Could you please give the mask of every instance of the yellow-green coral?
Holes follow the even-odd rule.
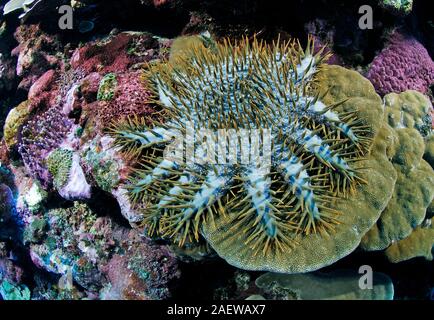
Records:
[[[396,130],[397,136],[399,143],[395,146],[398,146],[392,159],[392,162],[397,165],[400,166],[399,170],[404,171],[409,171],[420,166],[424,152],[425,146],[424,141],[422,137],[417,130],[405,128]]]
[[[416,128],[424,137],[428,135],[432,129],[430,112],[432,107],[431,103],[428,97],[417,91],[409,90],[402,93],[390,93],[384,97],[385,109],[385,120],[392,128]]]
[[[431,104],[426,97],[415,91],[409,91],[399,94],[390,94],[385,97],[385,121],[391,125],[396,137],[396,141],[390,149],[390,157],[398,176],[393,196],[380,218],[371,230],[362,239],[361,247],[366,250],[384,250],[393,243],[409,236],[416,227],[420,225],[426,217],[427,210],[434,197],[434,172],[432,168],[423,158],[426,147],[425,143],[432,135],[431,130],[424,129],[424,116],[430,112]],[[428,135],[423,139],[422,134]]]
[[[425,149],[424,158],[434,169],[434,134],[430,134],[425,140]]]
[[[428,260],[433,260],[434,238],[434,217],[430,220],[426,220],[419,226],[406,238],[396,242],[386,249],[385,252],[386,256],[391,262],[396,263],[408,260],[417,257],[424,257]]]
[[[379,0],[379,5],[394,14],[404,16],[410,14],[413,8],[413,0]]]
[[[29,102],[25,101],[20,104],[16,107],[11,110],[10,111],[6,119],[4,127],[4,137],[6,144],[9,148],[13,148],[18,142],[17,138],[20,127],[24,124],[30,114],[29,107],[28,109]]]
[[[433,107],[428,97],[417,91],[409,90],[399,94],[395,93],[390,93],[384,97],[385,109],[385,120],[391,127],[396,129],[405,128],[413,128],[419,131],[425,142],[425,151],[424,158],[434,169],[434,135],[432,125],[432,109]]]
[[[409,235],[424,219],[427,208],[431,202],[434,194],[434,177],[432,169],[424,160],[419,167],[409,171],[406,168],[402,170],[400,166],[395,166],[398,176],[394,191],[394,195],[374,227],[364,236],[361,246],[366,250],[382,250],[386,248],[395,241],[403,239]]]
[[[60,148],[52,152],[47,159],[47,166],[50,173],[53,177],[53,181],[54,185],[58,190],[64,186],[67,182],[69,178],[70,172],[72,166],[73,156],[73,151]]]

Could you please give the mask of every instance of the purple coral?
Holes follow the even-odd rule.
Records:
[[[124,300],[137,300],[166,299],[171,297],[170,283],[179,278],[181,274],[176,257],[172,251],[166,246],[154,244],[143,238],[134,230],[122,234],[122,245],[125,249],[123,253],[114,254],[108,263],[101,268],[109,281],[110,285],[105,290],[101,291],[101,298],[105,300],[119,299]]]
[[[58,108],[54,107],[43,113],[37,116],[24,125],[21,134],[18,150],[22,158],[27,170],[34,178],[39,180],[44,188],[49,188],[52,178],[44,163],[50,152],[59,147],[66,138],[74,123],[64,116]]]
[[[395,32],[391,37],[390,42],[384,50],[374,59],[368,72],[367,77],[373,84],[376,90],[379,94],[384,95],[393,92],[399,93],[408,90],[416,90],[426,94],[429,88],[434,82],[434,63],[426,50],[422,44],[418,42],[415,38]]]

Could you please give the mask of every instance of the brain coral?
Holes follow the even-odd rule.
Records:
[[[141,155],[143,165],[130,180],[129,189],[131,199],[145,204],[145,223],[151,234],[155,232],[182,245],[199,239],[202,234],[219,255],[235,266],[246,269],[293,273],[310,271],[332,263],[354,250],[365,232],[372,226],[391,197],[396,174],[386,155],[386,148],[391,134],[387,128],[383,129],[381,100],[369,82],[356,73],[341,68],[322,65],[322,55],[311,56],[312,48],[309,44],[305,52],[289,42],[270,45],[244,40],[235,44],[225,42],[210,50],[202,46],[193,46],[189,54],[177,59],[176,65],[162,64],[150,69],[147,76],[166,116],[166,122],[148,126],[136,119],[117,125],[112,132],[118,143],[127,152]],[[195,141],[191,130],[202,133],[208,128],[207,142],[219,140],[212,133],[224,129],[231,130],[241,147],[231,156],[229,135],[224,135],[219,146],[224,162],[217,162],[212,147],[201,137]],[[267,145],[264,132],[269,130],[273,143],[269,149],[256,154],[253,146],[238,133],[249,129],[258,129],[262,135],[259,139]],[[198,157],[192,162],[175,152],[168,159],[162,151],[166,145],[183,147],[178,138],[186,135],[186,144],[192,144]],[[242,148],[250,152],[250,161],[242,161]]]
[[[390,38],[390,42],[386,47],[373,61],[366,77],[370,79],[379,94],[384,95],[391,92],[395,92],[399,93],[408,90],[417,90],[425,94],[434,82],[434,63],[425,48],[415,38],[395,32]]]

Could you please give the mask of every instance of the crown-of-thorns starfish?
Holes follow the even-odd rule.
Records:
[[[355,161],[362,160],[371,146],[370,128],[364,125],[354,112],[337,111],[339,105],[325,105],[320,94],[315,92],[315,81],[324,57],[321,52],[313,56],[314,42],[309,39],[306,51],[298,43],[278,41],[270,45],[256,40],[244,39],[234,44],[227,40],[210,49],[200,46],[192,47],[190,53],[176,61],[176,65],[164,64],[149,68],[146,77],[166,118],[165,122],[146,125],[139,118],[115,125],[111,132],[126,153],[140,154],[143,167],[133,174],[128,185],[129,193],[133,202],[146,203],[145,222],[150,232],[174,239],[179,245],[199,239],[202,223],[211,223],[216,215],[225,214],[238,216],[232,232],[247,234],[246,246],[250,246],[254,254],[270,250],[283,251],[295,245],[296,236],[314,232],[329,233],[339,221],[339,213],[331,208],[330,203],[351,193],[357,185],[364,182],[359,172],[352,168]],[[235,130],[258,130],[271,132],[270,164],[267,168],[259,163],[262,158],[258,157],[246,164],[241,163],[191,162],[162,157],[164,148],[174,140],[174,131],[186,138],[187,143],[193,139],[187,127],[191,123],[195,131],[228,129]],[[210,154],[202,141],[193,141],[198,154]],[[223,154],[228,157],[231,135],[226,135],[223,142]],[[237,141],[241,148],[250,148],[239,135]]]

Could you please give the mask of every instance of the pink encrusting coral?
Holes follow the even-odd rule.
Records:
[[[389,43],[383,51],[374,59],[366,76],[373,84],[376,90],[379,94],[384,95],[392,92],[399,93],[408,90],[416,90],[423,93],[427,93],[430,87],[434,82],[434,63],[423,45],[411,36],[395,32],[391,37]]]
[[[111,286],[108,286],[101,291],[101,298],[110,300],[114,299],[129,300],[139,300],[162,299],[169,298],[171,294],[169,288],[172,281],[178,279],[181,275],[175,254],[166,246],[153,244],[149,241],[143,238],[134,230],[123,233],[121,243],[124,250],[123,254],[114,254],[107,264],[100,268],[109,280]]]
[[[121,71],[125,70],[130,66],[132,62],[126,51],[131,39],[130,35],[120,34],[111,41],[103,45],[93,44],[77,49],[74,53],[71,59],[71,64],[74,69],[80,68],[87,73],[95,71],[106,72]]]
[[[125,32],[110,37],[102,41],[96,41],[75,50],[70,61],[72,68],[69,72],[83,75],[75,81],[76,87],[69,85],[69,91],[61,94],[65,101],[63,108],[66,114],[71,111],[77,111],[80,116],[78,123],[91,131],[100,132],[109,127],[112,121],[133,115],[142,116],[148,116],[156,111],[149,103],[150,94],[142,78],[142,72],[140,66],[159,58],[161,54],[160,47],[164,45],[147,33],[129,33]],[[107,95],[100,99],[98,95],[102,88],[105,88],[104,82],[105,77],[113,78],[113,83],[109,82]]]

